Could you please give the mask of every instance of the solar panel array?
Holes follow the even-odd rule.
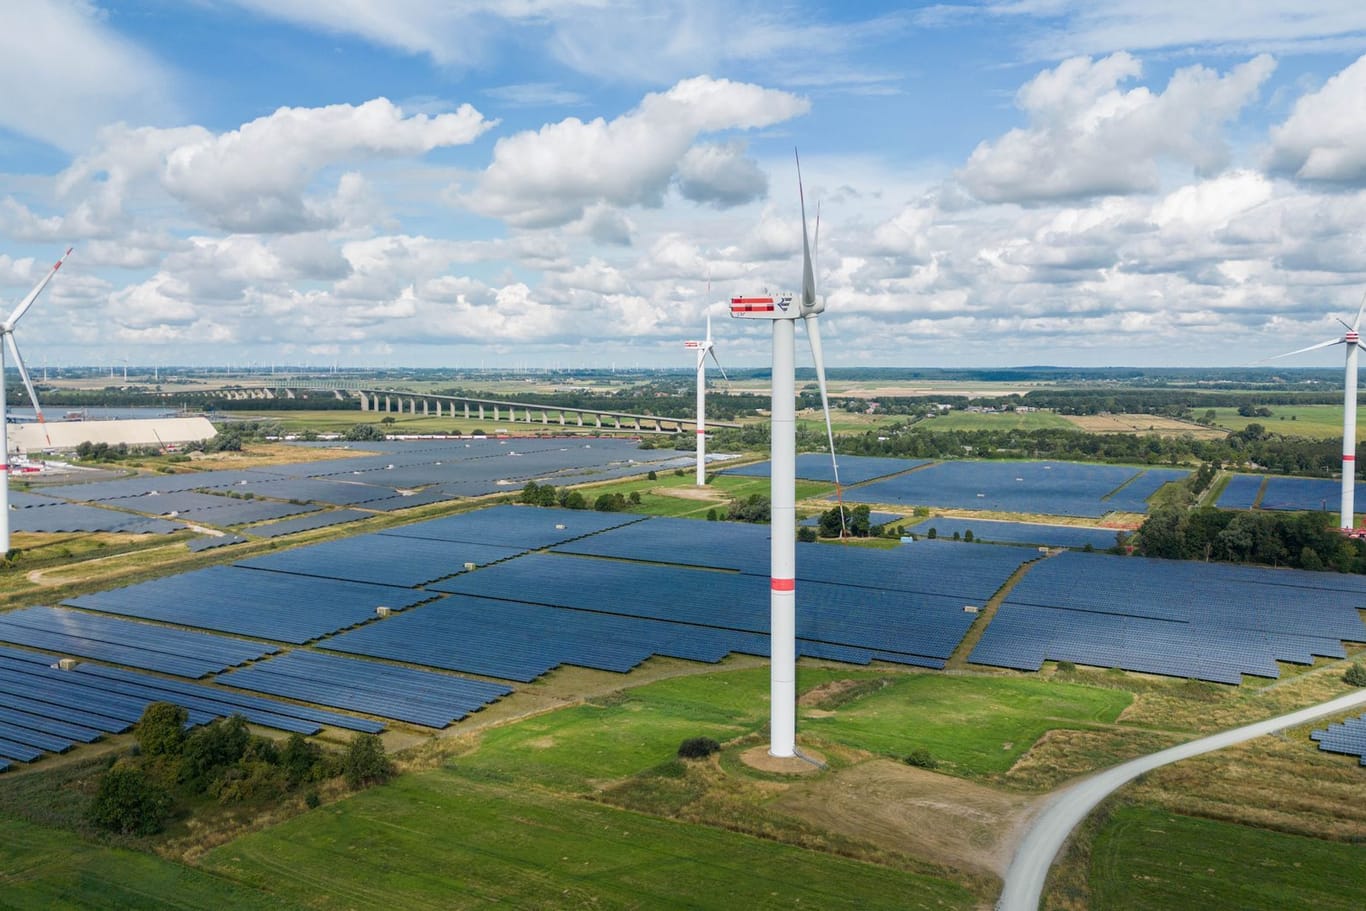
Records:
[[[1105,465],[1058,462],[1010,462],[956,461],[936,463],[909,473],[846,490],[845,502],[888,503],[1037,514],[1099,517],[1110,511],[1147,511],[1137,496],[1151,485],[1165,483],[1172,478],[1166,469],[1148,469],[1146,474],[1157,472],[1150,481],[1144,478],[1142,469]],[[1130,495],[1120,488],[1125,485],[1138,485]]]
[[[314,577],[313,587],[319,585],[318,579],[337,579],[411,588],[462,572],[467,562],[485,566],[525,552],[519,548],[467,542],[452,542],[423,538],[370,534],[334,540],[306,547],[281,551],[240,562],[241,567]]]
[[[1082,549],[1089,544],[1097,551],[1115,546],[1117,530],[1091,527],[1008,522],[992,520],[937,516],[925,520],[907,530],[918,537],[926,535],[932,527],[940,538],[951,538],[956,533],[961,537],[971,530],[975,540],[988,542]]]
[[[1046,659],[1236,684],[1243,674],[1279,677],[1278,661],[1310,665],[1316,656],[1344,657],[1343,641],[1366,641],[1366,630],[1357,609],[1366,605],[1366,581],[1333,574],[1215,564],[1162,561],[1068,552],[1038,564],[1014,587],[969,658],[974,663],[1036,671]]]
[[[1341,484],[1340,480],[1274,476],[1268,476],[1259,508],[1269,510],[1337,510],[1341,498]],[[1366,496],[1366,484],[1358,483],[1355,488],[1357,496]]]
[[[525,506],[498,506],[389,529],[380,534],[403,538],[425,538],[441,541],[478,543],[529,550],[540,549],[605,530],[643,521],[639,515],[578,510],[553,509]]]
[[[1190,474],[1189,470],[1177,469],[1148,468],[1131,481],[1109,495],[1106,499],[1110,508],[1116,511],[1145,513],[1147,509],[1147,500],[1160,488],[1166,484],[1182,480]]]
[[[839,648],[845,654],[941,668],[976,616],[963,610],[965,589],[983,594],[983,575],[957,575],[945,568],[959,563],[967,548],[932,547],[907,555],[813,545],[799,553],[797,566],[802,609],[798,615],[799,649]],[[534,554],[434,584],[431,589],[488,598],[763,635],[768,631],[767,551],[756,560],[753,548],[712,548],[708,551],[740,572]],[[652,520],[629,530],[647,532],[656,542],[662,527],[678,551],[676,520]],[[992,590],[999,588],[1022,559],[1008,556],[996,562]],[[630,534],[613,535],[618,554],[635,558]],[[985,553],[1004,553],[998,549],[976,548]],[[689,547],[689,561],[698,559]]]
[[[929,463],[924,459],[904,459],[848,455],[839,454],[837,459],[841,484],[856,484],[900,473]],[[830,455],[826,453],[804,453],[796,456],[796,477],[808,480],[834,482],[834,477]],[[724,469],[724,474],[757,477],[769,477],[771,473],[771,464],[768,460],[744,466]]]
[[[1366,715],[1354,718],[1350,718],[1341,723],[1331,723],[1327,729],[1318,729],[1311,732],[1311,739],[1318,742],[1320,749],[1324,751],[1356,756],[1360,759],[1361,765],[1366,766]]]
[[[1239,474],[1231,477],[1225,487],[1216,503],[1217,508],[1224,509],[1252,509],[1261,491],[1264,478],[1259,475],[1247,475]]]
[[[150,518],[116,510],[87,505],[59,502],[54,505],[30,507],[10,511],[10,524],[13,531],[37,533],[98,532],[136,534],[165,534],[180,530],[185,526],[179,523],[158,518]]]
[[[218,681],[225,685],[390,718],[440,729],[513,692],[507,685],[474,680],[440,673],[304,651],[294,651],[221,676]]]
[[[121,588],[67,599],[64,603],[72,607],[290,643],[299,644],[375,618],[379,606],[400,610],[434,597],[429,593],[406,588],[251,569],[240,566],[214,566]],[[0,623],[12,615],[0,613]]]
[[[334,509],[252,526],[245,531],[257,537],[274,538],[302,531],[339,525],[369,517],[371,513],[350,509]]]
[[[54,652],[62,655],[83,657],[191,678],[198,678],[231,666],[254,660],[277,650],[273,647],[243,640],[147,624],[60,608],[33,607],[0,613],[0,641]]]
[[[326,725],[374,733],[384,729],[380,723],[261,697],[238,694],[208,685],[174,680],[143,673],[99,665],[81,664],[69,672],[55,668],[55,656],[0,646],[0,762],[31,762],[46,753],[62,753],[81,743],[87,743],[130,730],[150,703],[164,701],[186,707],[189,724],[200,724],[233,714],[243,715],[249,722],[307,735],[317,733]]]

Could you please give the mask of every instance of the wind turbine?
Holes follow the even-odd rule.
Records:
[[[702,341],[688,341],[684,343],[685,348],[697,350],[696,385],[696,411],[697,415],[696,440],[697,463],[696,468],[696,486],[706,486],[705,455],[705,369],[706,359],[709,354],[724,377],[729,380],[714,351],[711,329],[711,318],[708,313],[706,338]]]
[[[0,481],[0,555],[10,551],[9,506],[9,451],[7,430],[8,416],[4,378],[4,347],[8,349],[13,356],[21,378],[32,401],[37,419],[47,437],[44,420],[34,388],[19,352],[14,336],[14,327],[32,305],[71,253],[73,248],[68,248],[64,254],[3,322],[0,322],[0,335],[4,336],[4,345],[0,347],[0,472],[4,473]]]
[[[1343,452],[1342,459],[1340,528],[1352,529],[1354,525],[1355,457],[1358,372],[1358,350],[1366,347],[1362,345],[1358,331],[1366,308],[1366,297],[1364,297],[1355,320],[1350,325],[1339,319],[1348,331],[1340,338],[1332,339],[1275,357],[1287,357],[1340,344],[1346,345],[1343,433]]]
[[[803,226],[803,270],[800,300],[790,292],[772,296],[731,298],[731,317],[771,320],[773,329],[771,411],[771,489],[770,650],[771,660],[770,755],[783,758],[795,757],[795,663],[796,659],[795,586],[795,323],[799,318],[806,327],[828,427],[829,413],[823,354],[817,318],[824,310],[824,301],[816,296],[811,249],[808,240],[799,158],[797,164]]]

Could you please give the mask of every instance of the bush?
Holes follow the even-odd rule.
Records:
[[[190,789],[198,793],[209,791],[215,779],[222,771],[242,759],[252,739],[243,716],[234,715],[226,719],[217,720],[194,731],[186,738],[182,752],[181,777]]]
[[[657,474],[655,470],[650,470],[647,475],[647,479],[651,481],[657,480]]]
[[[938,763],[926,748],[917,748],[904,757],[904,761],[907,765],[932,770],[938,768]]]
[[[351,741],[342,757],[342,772],[349,787],[356,789],[371,784],[382,783],[392,776],[394,769],[387,757],[381,740],[376,734],[358,733]]]
[[[1348,668],[1343,677],[1344,681],[1349,684],[1355,686],[1366,686],[1366,666],[1359,662],[1355,662]]]
[[[141,754],[147,756],[175,756],[181,753],[185,739],[184,727],[188,719],[188,713],[185,708],[168,702],[153,702],[146,707],[137,725],[135,734]]]
[[[1057,664],[1057,671],[1061,673],[1074,673],[1076,670],[1076,666],[1074,662],[1067,660],[1060,660]]]
[[[88,814],[91,822],[99,828],[127,835],[150,835],[160,831],[171,810],[173,802],[169,791],[157,784],[136,766],[120,763],[107,770],[101,779],[96,795]]]
[[[294,733],[289,737],[279,755],[279,761],[287,780],[291,787],[307,781],[315,781],[323,777],[322,749],[317,745],[308,741],[300,734]]]
[[[816,541],[818,536],[815,529],[810,526],[802,526],[797,529],[796,537],[798,541],[810,543]]]
[[[691,759],[703,759],[720,750],[720,744],[714,739],[707,737],[694,737],[682,740],[677,752],[678,758]]]

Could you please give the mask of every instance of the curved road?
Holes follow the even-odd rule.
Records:
[[[1048,870],[1072,831],[1094,807],[1115,790],[1143,773],[1167,764],[1229,746],[1286,728],[1295,726],[1366,704],[1366,688],[1321,704],[1203,738],[1124,763],[1086,779],[1056,794],[1034,820],[1021,841],[1006,873],[1003,892],[995,907],[1000,911],[1037,911]]]

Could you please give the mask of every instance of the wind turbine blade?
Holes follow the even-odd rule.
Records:
[[[12,328],[31,306],[66,260],[74,248],[68,248],[61,258],[54,264],[48,272],[16,307],[7,320],[6,326]]]
[[[724,369],[716,355],[714,349],[709,347],[708,352],[719,370],[729,386],[729,380]]]
[[[799,156],[794,148],[799,181],[799,196],[801,209],[803,241],[803,266],[801,314],[816,312],[816,300],[814,275],[804,204],[804,190],[802,185]]]
[[[51,447],[51,440],[45,425],[45,420],[33,385],[30,376],[22,359],[12,332],[6,332],[5,340],[17,366],[21,378],[26,388],[34,408],[37,421],[43,430],[46,441]]]
[[[1364,295],[1356,317],[1353,323],[1349,328],[1353,331],[1358,331],[1364,314],[1366,314],[1366,295]]]
[[[822,344],[818,319],[814,314],[803,318],[812,353],[827,431],[827,435],[841,523],[841,540],[845,537],[846,532],[842,499],[842,489],[838,472],[838,463],[836,458],[829,404]]]
[[[1345,342],[1340,338],[1333,339],[1294,351],[1274,356],[1269,359],[1277,359],[1296,355],[1333,346]]]

